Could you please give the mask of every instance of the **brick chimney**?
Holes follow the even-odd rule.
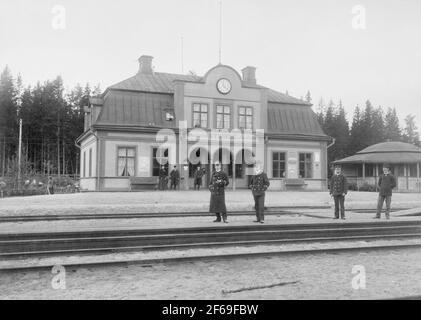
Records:
[[[153,56],[143,55],[138,59],[139,63],[139,73],[147,74],[151,74],[153,73],[152,64]]]
[[[249,84],[256,84],[256,79],[255,75],[256,71],[256,68],[251,66],[248,66],[242,69],[242,71],[243,81]]]

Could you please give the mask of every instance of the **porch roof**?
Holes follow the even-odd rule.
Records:
[[[395,153],[397,152],[378,152],[376,153],[357,154],[340,160],[334,161],[335,164],[349,164],[353,163],[357,164],[366,163],[379,163],[377,164],[386,163],[394,164],[411,163],[421,163],[421,153],[405,152]]]

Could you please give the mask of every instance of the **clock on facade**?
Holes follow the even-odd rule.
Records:
[[[227,94],[231,91],[232,85],[231,87],[231,83],[228,79],[224,78],[220,78],[217,83],[217,87],[218,91],[222,94]]]

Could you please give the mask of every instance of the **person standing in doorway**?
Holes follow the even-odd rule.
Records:
[[[334,197],[335,208],[334,215],[335,213],[334,219],[339,219],[339,213],[340,211],[341,219],[345,220],[345,197],[348,191],[348,183],[346,177],[342,173],[341,166],[337,165],[336,164],[334,173],[330,180],[330,195]]]
[[[383,208],[383,203],[386,202],[386,219],[390,219],[390,214],[392,194],[392,189],[396,187],[396,178],[392,174],[390,169],[390,165],[386,164],[383,167],[383,174],[379,178],[378,184],[379,188],[379,193],[377,207],[377,211],[375,219],[381,219],[381,212]]]
[[[255,170],[255,175],[251,179],[250,188],[252,192],[254,198],[256,215],[256,223],[264,223],[264,212],[265,192],[270,185],[270,183],[266,173],[263,172],[263,167],[260,163],[256,163]]]
[[[195,191],[197,186],[197,190],[200,190],[200,188],[202,185],[202,180],[204,173],[204,169],[203,169],[199,166],[198,166],[194,174],[194,187]]]
[[[213,172],[210,180],[209,189],[211,193],[210,203],[210,207],[209,211],[216,214],[216,220],[213,222],[221,222],[221,214],[224,223],[228,223],[227,218],[227,211],[225,201],[225,187],[229,185],[229,180],[227,174],[223,172],[221,167],[221,163],[219,161],[215,163],[215,171]]]
[[[180,178],[180,174],[177,168],[177,166],[174,166],[174,167],[170,174],[171,188],[172,189],[177,190],[179,184]]]

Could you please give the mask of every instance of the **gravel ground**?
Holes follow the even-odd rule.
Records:
[[[159,212],[208,211],[210,195],[208,191],[203,191],[165,191],[144,192],[96,193],[62,194],[50,196],[44,195],[40,196],[9,198],[0,199],[0,215],[27,215],[103,213]],[[333,204],[332,200],[327,192],[281,192],[271,191],[266,194],[266,206],[294,206],[301,205],[324,206]],[[228,210],[251,210],[254,205],[250,190],[240,190],[238,191],[226,191],[226,201]],[[347,208],[376,208],[377,193],[359,192],[350,192],[346,200]],[[396,208],[401,207],[421,207],[421,199],[419,194],[409,193],[401,193],[393,195],[392,206]]]
[[[28,272],[14,271],[0,273],[0,299],[375,299],[408,296],[421,294],[421,256],[419,250],[392,250],[389,251],[331,254],[322,254],[252,259],[237,259],[228,261],[201,262],[177,264],[114,266],[99,268],[79,268],[66,270],[66,290],[54,290],[51,285],[54,274],[47,271]],[[355,275],[351,271],[355,265],[364,266],[366,275],[366,289],[352,289],[352,280]],[[242,290],[247,288],[276,285],[281,283],[286,284],[262,289]]]

